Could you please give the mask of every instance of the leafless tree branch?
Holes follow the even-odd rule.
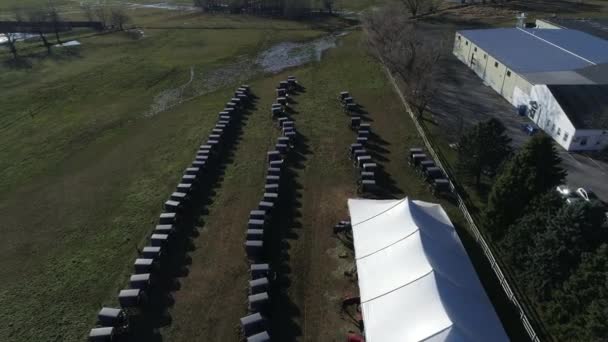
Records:
[[[370,13],[364,19],[364,24],[367,34],[367,43],[373,56],[383,63],[390,71],[403,85],[404,94],[418,116],[422,116],[429,103],[435,96],[441,74],[440,62],[443,56],[443,42],[432,39],[425,39],[421,33],[416,22],[407,19],[403,14],[403,8],[398,5],[390,5],[379,10]]]

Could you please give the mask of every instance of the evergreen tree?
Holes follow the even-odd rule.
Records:
[[[487,121],[479,123],[468,130],[461,138],[459,143],[458,168],[467,175],[473,177],[476,187],[480,186],[481,173],[485,171],[494,175],[499,167],[507,157],[511,154],[512,150],[510,146],[511,140],[505,133],[506,130],[503,124],[497,119],[493,118]]]
[[[556,215],[562,207],[566,205],[562,197],[555,191],[549,191],[532,201],[525,209],[525,215],[519,219],[509,227],[508,232],[502,241],[500,246],[506,259],[513,269],[519,270],[523,270],[525,263],[530,257],[530,252],[535,243],[535,237],[543,233],[547,228],[549,223]]]
[[[563,206],[553,217],[546,217],[545,229],[540,231],[534,238],[534,243],[530,250],[529,257],[525,260],[526,270],[526,282],[537,300],[548,300],[550,291],[561,286],[564,281],[569,278],[571,274],[578,266],[584,254],[593,252],[603,243],[608,242],[607,229],[602,226],[604,221],[602,210],[595,204],[583,202]]]
[[[558,340],[571,340],[600,341],[608,335],[608,288],[606,284],[608,280],[608,244],[604,244],[592,252],[584,253],[580,265],[560,289],[555,291],[552,302],[545,304],[543,310]]]
[[[536,197],[552,189],[564,180],[566,173],[560,166],[561,161],[554,147],[551,138],[543,134],[539,134],[531,139],[507,164],[503,171],[496,180],[489,197],[488,204],[484,213],[484,223],[492,238],[497,241],[502,239],[508,226],[516,221],[519,217],[523,216],[525,207]]]

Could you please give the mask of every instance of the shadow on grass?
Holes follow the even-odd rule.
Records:
[[[281,179],[280,192],[280,200],[274,211],[271,223],[268,228],[271,233],[265,238],[267,246],[266,255],[271,267],[276,273],[276,279],[272,284],[270,291],[271,303],[269,313],[270,334],[273,340],[280,341],[295,341],[297,337],[302,336],[302,329],[296,321],[301,315],[301,311],[291,299],[288,293],[294,277],[294,272],[289,265],[291,244],[300,238],[299,232],[303,226],[300,220],[302,216],[301,211],[301,194],[302,186],[298,181],[298,175],[297,170],[303,169],[307,156],[311,154],[307,138],[298,133],[293,148],[289,151],[285,160],[287,164],[284,169]],[[302,86],[295,94],[306,91]]]
[[[37,46],[33,47],[27,47],[19,50],[19,56],[15,59],[6,54],[6,57],[2,63],[5,68],[12,69],[31,69],[34,65],[43,61],[44,60],[51,60],[55,62],[67,62],[83,58],[80,47],[76,46],[70,47],[52,47],[51,53],[49,54],[46,49],[42,50],[44,48]]]
[[[398,187],[396,182],[392,177],[385,169],[383,164],[391,161],[388,157],[390,153],[389,149],[391,144],[375,133],[372,125],[368,141],[365,146],[366,149],[372,158],[373,162],[377,164],[377,168],[375,174],[377,185],[376,189],[368,194],[370,197],[377,198],[397,198],[403,195],[403,190]],[[357,107],[357,113],[361,118],[361,122],[373,122],[368,112],[362,105],[358,104]],[[359,177],[360,170],[357,168],[357,176]]]
[[[171,240],[159,263],[159,270],[155,273],[151,287],[147,291],[148,302],[141,308],[140,314],[132,318],[130,332],[120,340],[124,341],[145,341],[156,342],[164,340],[158,329],[172,324],[172,318],[168,310],[175,304],[173,294],[181,289],[181,279],[188,276],[192,260],[189,253],[195,250],[194,240],[199,234],[198,229],[204,225],[201,216],[207,213],[207,208],[213,201],[217,188],[221,187],[226,166],[233,162],[234,151],[239,143],[249,115],[256,110],[257,97],[252,96],[252,100],[247,108],[243,110],[240,119],[235,122],[220,150],[207,170],[200,178],[205,179],[204,183],[198,183],[195,189],[191,190],[189,203],[179,213],[180,220],[175,224],[176,230],[171,236]]]

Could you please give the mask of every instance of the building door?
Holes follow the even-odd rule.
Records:
[[[501,95],[511,103],[513,103],[513,93],[515,85],[515,80],[516,76],[512,71],[507,69],[505,75],[503,79],[503,84],[501,90]]]
[[[483,61],[478,59],[475,52],[471,52],[470,60],[470,64],[469,66],[479,77],[483,79]]]

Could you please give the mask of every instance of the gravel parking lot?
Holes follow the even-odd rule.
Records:
[[[516,148],[523,145],[530,137],[521,128],[522,124],[531,123],[527,118],[517,115],[514,107],[488,86],[484,85],[482,80],[471,70],[450,53],[443,63],[446,74],[445,80],[441,82],[439,95],[431,106],[435,121],[444,129],[448,141],[455,142],[462,131],[468,127],[480,121],[494,117],[500,119],[507,128],[508,133],[513,140],[513,144]],[[574,188],[582,187],[593,190],[603,202],[608,202],[608,164],[580,153],[568,153],[556,144],[563,162],[563,166],[568,170],[567,184]]]

